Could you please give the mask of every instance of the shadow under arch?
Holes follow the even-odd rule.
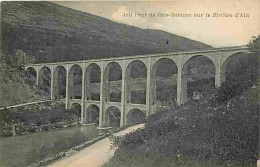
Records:
[[[66,69],[62,66],[57,66],[54,71],[54,89],[53,87],[54,93],[54,99],[61,99],[66,98],[66,74],[67,76]]]
[[[182,70],[182,86],[183,90],[182,97],[182,104],[186,102],[190,99],[197,98],[196,96],[201,95],[203,91],[205,91],[215,87],[215,65],[209,57],[202,55],[195,55],[187,60],[184,64]]]
[[[75,64],[70,68],[69,73],[69,83],[68,88],[69,86],[69,95],[70,99],[81,99],[82,95],[82,69],[79,65]]]
[[[120,65],[116,62],[110,62],[106,67],[104,73],[104,84],[106,84],[106,86],[103,93],[104,93],[105,101],[106,102],[121,102],[122,80],[122,69]]]
[[[33,67],[28,67],[25,72],[26,72],[27,76],[27,80],[31,85],[35,85],[36,83],[37,72],[36,71]]]
[[[94,123],[98,124],[99,122],[99,115],[100,111],[98,110],[100,110],[98,106],[94,104],[90,105],[86,110],[86,123]]]
[[[178,68],[175,62],[172,60],[168,58],[162,58],[158,60],[157,60],[153,66],[152,68],[151,75],[151,83],[154,83],[151,85],[152,99],[152,104],[155,105],[169,105],[176,101],[177,99],[177,80]]]
[[[127,66],[126,71],[126,99],[127,103],[140,104],[146,104],[146,100],[147,74],[147,68],[145,64],[142,61],[138,60],[134,60]]]
[[[239,52],[231,55],[222,63],[221,68],[221,83],[225,81],[225,80],[239,71],[239,69],[243,68],[242,66],[246,64],[249,64],[250,58],[246,52]]]
[[[71,118],[77,121],[77,122],[81,121],[81,105],[78,103],[73,103],[72,105],[71,103],[70,110],[71,114],[73,118]]]
[[[121,112],[120,111],[117,107],[113,106],[109,106],[111,107],[108,107],[105,113],[105,121],[106,126],[111,127],[120,127]]]
[[[40,92],[43,94],[49,98],[47,99],[50,99],[51,89],[51,70],[46,66],[44,66],[40,69],[39,74],[39,85],[38,85],[41,90],[43,90],[43,92]]]
[[[144,123],[146,120],[146,115],[142,110],[135,108],[131,110],[127,113],[126,119],[127,121],[127,125],[133,125],[141,123]]]
[[[100,99],[100,89],[101,75],[101,71],[99,66],[95,63],[92,63],[87,67],[86,72],[86,90],[87,100],[94,100],[99,101]]]

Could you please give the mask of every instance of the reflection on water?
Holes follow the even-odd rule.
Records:
[[[0,166],[12,166],[10,167],[19,166],[27,166],[38,161],[66,150],[71,147],[71,145],[75,146],[80,142],[90,140],[98,136],[100,131],[96,129],[98,125],[91,125],[89,126],[85,126],[73,127],[61,129],[54,130],[46,132],[40,132],[32,134],[18,136],[8,137],[0,137]]]

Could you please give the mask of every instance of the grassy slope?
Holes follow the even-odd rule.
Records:
[[[210,49],[212,47],[203,43],[162,31],[158,30],[147,30],[127,25],[114,22],[104,18],[87,13],[81,12],[48,2],[2,2],[1,23],[4,49],[7,55],[12,53],[15,49],[21,49],[33,57],[39,62],[66,61],[98,58],[107,57],[123,56],[174,51]]]
[[[175,112],[167,112],[163,114],[155,116],[149,120],[144,130],[128,135],[122,144],[119,144],[119,148],[114,157],[103,167],[156,167],[160,166],[165,167],[176,167],[174,166],[184,167],[188,166],[201,167],[211,166],[216,167],[228,166],[255,166],[259,139],[258,140],[259,124],[259,116],[258,87],[244,92],[242,95],[234,97],[229,101],[221,105],[208,104],[214,99],[214,95],[207,96],[199,104],[199,109],[197,103],[191,103],[181,108]],[[216,159],[217,159],[225,163],[219,163]],[[249,163],[253,161],[252,165]]]

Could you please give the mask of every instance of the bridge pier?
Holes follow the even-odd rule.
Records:
[[[155,67],[154,66],[155,66],[154,63],[153,61],[152,63],[152,59],[150,65],[151,66],[150,69],[150,81],[149,86],[147,85],[148,92],[146,93],[150,94],[147,96],[149,96],[150,104],[150,114],[153,114],[155,110],[154,111],[154,107],[156,100],[156,72],[154,71],[157,71],[153,69],[158,67]],[[153,63],[153,66],[152,68],[151,64]],[[147,71],[149,71],[148,68]],[[147,82],[149,82],[148,80]],[[148,73],[147,74],[148,76]]]
[[[182,103],[183,104],[182,96],[183,92],[182,87],[182,69],[181,71],[182,67],[182,56],[180,55],[178,55],[178,59],[177,66],[178,70],[177,75],[177,103],[179,107]]]
[[[91,90],[90,92],[91,88],[90,75],[90,71],[92,70],[88,70],[84,68],[84,70],[87,70],[85,75],[86,75],[85,81],[86,85],[86,89],[85,94],[86,92],[86,98],[87,100],[91,100]]]
[[[86,67],[85,63],[83,63],[82,74],[82,86],[81,101],[81,124],[87,123],[86,122],[86,100],[85,102],[86,98],[86,72],[85,68],[86,70],[85,65]]]
[[[187,75],[183,74],[182,73],[181,79],[182,77],[182,82],[181,93],[182,91],[181,96],[181,104],[183,104],[187,102],[188,101],[187,92],[188,92],[187,89]]]
[[[55,72],[54,65],[52,65],[51,68],[51,100],[54,100],[55,98],[55,89],[56,91],[55,85],[57,78],[56,76],[55,78]]]
[[[121,65],[122,71],[122,84],[121,99],[121,114],[120,123],[120,127],[125,125],[126,124],[125,115],[126,115],[125,112],[126,99],[125,94],[126,96],[125,92],[126,94],[126,81],[127,83],[126,76],[126,68],[125,61],[123,61]]]
[[[104,94],[105,94],[104,89],[105,88],[104,81],[104,62],[102,62],[101,65],[101,74],[100,89],[100,104],[99,111],[100,109],[99,118],[99,126],[100,128],[104,127],[105,122],[104,117],[104,99],[105,101],[104,97],[105,99]]]
[[[35,68],[36,74],[36,86],[38,86],[39,88],[40,82],[40,70],[39,66],[36,66],[36,70]]]
[[[220,65],[218,66],[216,66],[215,71],[215,87],[220,87],[222,83],[221,78],[221,70]]]
[[[151,109],[152,111],[152,105],[151,101],[152,101],[151,84],[151,69],[152,71],[151,66],[151,57],[148,58],[147,69],[147,78],[146,83],[147,81],[146,86],[146,107],[147,109],[146,116],[148,116],[152,113]]]
[[[70,73],[70,67],[68,63],[66,66],[66,98],[65,107],[66,109],[70,109],[70,103],[69,105],[70,101],[70,75],[69,77]]]

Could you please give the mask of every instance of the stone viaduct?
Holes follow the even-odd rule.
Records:
[[[175,79],[168,79],[168,82],[175,82],[176,86],[176,101],[178,105],[184,104],[187,100],[187,79],[186,75],[187,67],[187,63],[192,58],[199,56],[207,57],[212,63],[215,69],[214,75],[215,79],[215,86],[218,88],[225,79],[225,73],[226,65],[230,58],[238,53],[247,53],[249,49],[245,46],[238,46],[236,47],[222,48],[207,50],[174,52],[170,53],[154,54],[121,57],[117,57],[102,59],[88,60],[65,62],[44,63],[38,64],[31,64],[26,66],[25,70],[31,69],[35,71],[36,77],[36,85],[39,85],[42,77],[41,72],[42,68],[47,68],[50,72],[50,88],[51,100],[57,99],[57,90],[58,70],[62,68],[65,72],[66,78],[66,90],[65,105],[68,110],[73,104],[78,103],[81,107],[81,123],[85,123],[88,118],[87,109],[95,104],[99,109],[99,127],[104,127],[108,126],[107,110],[111,107],[116,107],[120,112],[120,126],[127,124],[127,115],[134,109],[140,109],[146,116],[155,112],[156,106],[155,102],[156,98],[156,71],[160,61],[165,60],[172,62],[176,68],[175,74],[173,75]],[[130,87],[139,83],[145,85],[139,89],[143,89],[145,100],[142,104],[135,104],[131,102],[131,89]],[[81,88],[79,89],[81,93],[81,97],[75,97],[71,95],[72,90],[74,85],[72,77],[73,73],[77,72],[74,67],[80,68],[81,74]],[[131,79],[131,69],[135,63],[143,64],[146,75],[144,79]],[[109,76],[111,72],[110,68],[117,65],[119,70],[113,72],[119,71],[121,74],[120,78],[116,80],[110,80]],[[113,101],[109,95],[112,88],[120,89],[121,92],[119,101]],[[91,82],[91,77],[90,73],[93,68],[99,69],[98,70],[100,80],[96,82]],[[91,91],[99,92],[96,100],[90,99]]]

